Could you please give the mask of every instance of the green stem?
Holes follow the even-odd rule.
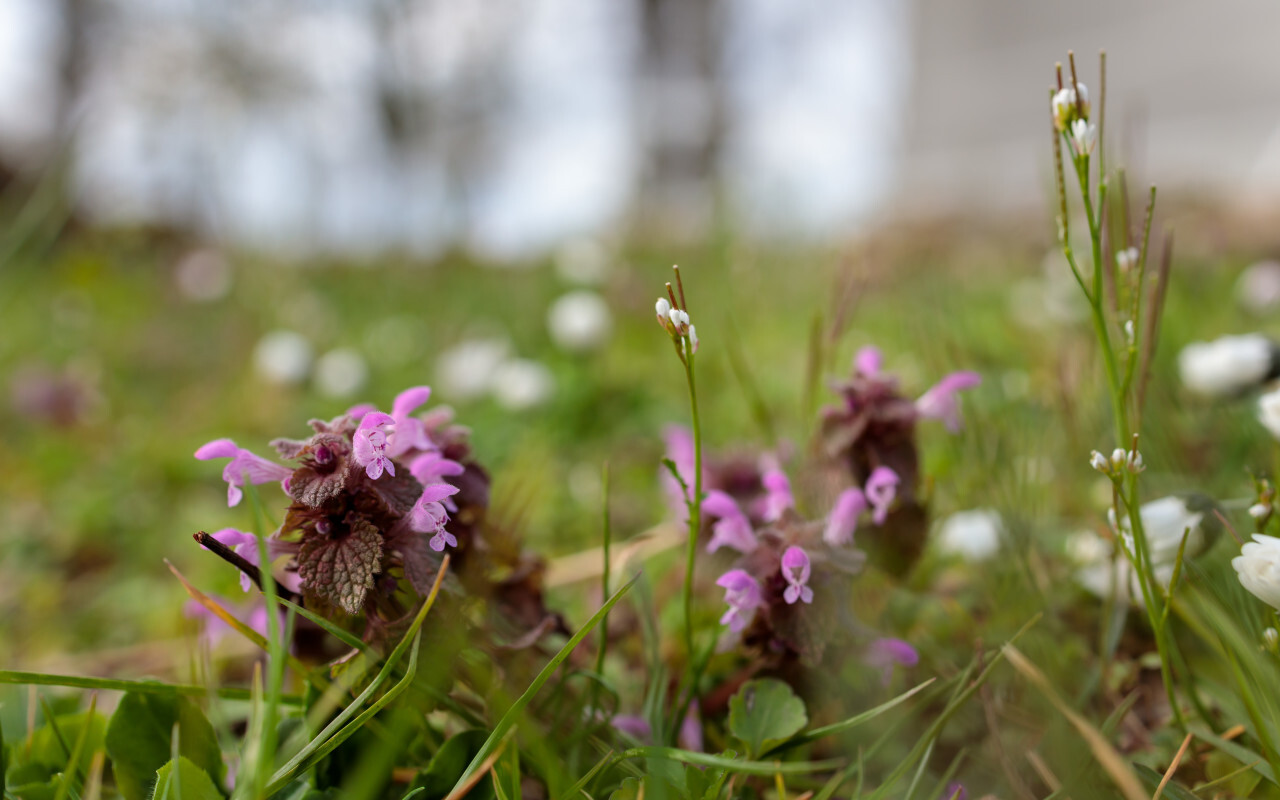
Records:
[[[683,606],[686,647],[692,681],[689,688],[690,698],[696,695],[698,677],[694,672],[693,663],[695,659],[693,616],[693,587],[698,538],[701,526],[701,505],[703,486],[702,438],[694,368],[694,354],[687,335],[685,341],[687,356],[684,361],[690,399],[692,428],[694,443],[694,493],[688,504],[689,527],[686,554],[686,566],[683,589]]]

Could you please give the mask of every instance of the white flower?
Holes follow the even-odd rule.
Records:
[[[1274,346],[1268,338],[1260,334],[1249,334],[1222,337],[1210,343],[1196,342],[1185,346],[1179,355],[1179,371],[1184,385],[1193,392],[1207,396],[1227,396],[1239,393],[1263,382],[1271,371]]]
[[[555,268],[558,276],[566,282],[587,285],[600,285],[607,278],[610,267],[610,257],[608,249],[600,242],[587,236],[570,240],[557,251]]]
[[[1248,311],[1259,316],[1274,312],[1280,305],[1280,263],[1273,261],[1261,261],[1251,265],[1242,272],[1236,284],[1236,294],[1238,302]]]
[[[1280,388],[1259,396],[1258,407],[1259,420],[1275,438],[1280,439]]]
[[[976,509],[952,514],[943,521],[937,533],[938,546],[942,553],[958,555],[969,561],[982,561],[991,557],[999,550],[1004,526],[999,513],[990,509]]]
[[[1091,153],[1096,143],[1097,127],[1083,119],[1078,119],[1071,123],[1069,138],[1073,149],[1077,157],[1082,157]]]
[[[352,396],[362,389],[367,381],[369,371],[365,360],[359,352],[349,348],[338,348],[324,354],[316,363],[314,380],[317,390],[323,395],[333,398],[344,398]]]
[[[1055,125],[1059,131],[1066,130],[1069,122],[1077,116],[1077,92],[1071,87],[1064,87],[1055,93],[1051,101]],[[1089,104],[1087,88],[1083,83],[1076,83],[1076,87],[1079,91],[1079,96],[1081,116],[1087,120],[1089,113]]]
[[[1190,528],[1184,558],[1189,558],[1201,551],[1206,543],[1202,524],[1205,512],[1191,510],[1183,498],[1171,496],[1143,504],[1140,511],[1156,582],[1165,590],[1171,580],[1184,533]],[[1097,597],[1109,597],[1114,579],[1118,600],[1142,605],[1141,590],[1132,566],[1123,554],[1116,558],[1113,575],[1111,559],[1113,547],[1111,543],[1092,531],[1086,531],[1075,535],[1068,543],[1068,555],[1080,567],[1075,574],[1076,582]],[[1132,550],[1133,544],[1127,517],[1117,529],[1113,511],[1108,513],[1112,527],[1124,541],[1127,549]]]
[[[1124,324],[1124,331],[1126,339],[1126,344],[1131,347],[1135,344],[1136,334],[1134,320],[1126,320]]]
[[[687,312],[683,310],[673,308],[668,313],[669,320],[678,334],[683,335],[687,333],[690,323],[690,318]]]
[[[656,316],[659,323],[663,328],[668,328],[670,323],[669,316],[672,309],[670,302],[665,298],[660,298],[656,301],[655,308]]]
[[[290,330],[278,330],[267,334],[260,339],[254,350],[254,364],[257,371],[261,376],[272,382],[282,384],[292,384],[301,382],[307,375],[312,362],[312,348],[307,339],[300,334]]]
[[[1110,458],[1110,463],[1113,470],[1119,471],[1124,469],[1128,458],[1127,452],[1121,448],[1115,448]]]
[[[1122,271],[1128,271],[1137,266],[1140,255],[1139,249],[1132,246],[1116,252],[1115,259],[1117,267]]]
[[[1280,539],[1262,534],[1253,534],[1253,541],[1244,545],[1240,555],[1232,560],[1232,564],[1243,587],[1261,600],[1274,608],[1280,609]]]
[[[526,359],[512,359],[500,365],[494,372],[492,379],[492,390],[494,397],[500,405],[509,410],[518,411],[537,406],[549,399],[555,388],[554,378],[549,369],[539,362]]]
[[[1267,627],[1263,633],[1263,640],[1266,649],[1275,653],[1280,646],[1280,634],[1275,627]]]
[[[1111,470],[1109,463],[1106,457],[1098,451],[1096,450],[1091,452],[1090,461],[1090,465],[1096,470],[1104,474],[1109,475]]]
[[[464,400],[479,397],[490,390],[496,369],[507,359],[510,348],[509,342],[501,338],[464,340],[439,354],[436,365],[436,377],[442,393],[454,400]]]
[[[599,348],[606,343],[612,328],[611,313],[605,300],[595,292],[587,290],[579,290],[565,294],[554,302],[548,312],[547,323],[551,337],[555,343],[566,350],[577,352],[583,352]]]
[[[1271,513],[1271,507],[1268,503],[1259,502],[1249,507],[1248,514],[1255,520],[1260,520]]]
[[[690,348],[694,354],[698,351],[699,341],[696,331],[696,327],[690,324],[688,334]],[[686,355],[690,354],[686,350]]]

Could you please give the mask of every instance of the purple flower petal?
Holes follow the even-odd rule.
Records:
[[[885,521],[895,497],[900,478],[891,468],[884,466],[878,466],[872,472],[867,481],[864,491],[865,497],[873,509],[873,521],[878,525],[882,525]]]
[[[718,490],[713,490],[707,494],[702,503],[702,511],[710,516],[720,518],[712,526],[712,538],[708,545],[708,552],[714,552],[723,546],[728,546],[741,552],[746,553],[753,551],[758,543],[749,520],[730,496]]]
[[[876,346],[864,346],[855,354],[854,365],[856,371],[867,376],[875,376],[881,372],[883,359],[881,351]]]
[[[643,717],[636,715],[615,715],[612,719],[610,724],[619,731],[639,741],[644,742],[650,741],[652,734],[651,726]]]
[[[794,507],[794,500],[788,478],[780,469],[771,469],[764,472],[761,479],[767,494],[763,502],[762,517],[767,522],[774,522],[780,519],[786,510]]]
[[[788,585],[784,592],[784,599],[787,604],[793,604],[800,600],[806,603],[811,603],[813,598],[813,591],[807,584],[811,574],[810,558],[804,549],[794,545],[789,547],[784,551],[781,561],[781,572]]]
[[[824,532],[824,541],[833,546],[838,546],[850,544],[856,531],[859,515],[868,508],[867,500],[861,489],[854,487],[844,491],[837,497]]]
[[[216,458],[231,458],[223,471],[223,478],[228,484],[228,506],[236,506],[243,497],[242,487],[247,483],[255,485],[275,481],[281,481],[283,487],[293,471],[289,468],[270,461],[238,446],[231,439],[219,439],[206,444],[196,451],[195,457],[200,460],[208,460]]]
[[[948,374],[918,399],[915,404],[916,411],[923,418],[942,419],[949,431],[956,432],[961,428],[961,422],[957,392],[975,387],[981,383],[981,377],[978,373],[970,371],[963,371]]]
[[[429,400],[431,393],[430,386],[418,386],[403,391],[394,399],[391,416],[397,419],[406,418],[410,414]]]

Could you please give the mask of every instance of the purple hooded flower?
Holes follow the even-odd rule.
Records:
[[[873,510],[873,521],[878,525],[882,525],[885,521],[896,495],[897,487],[900,481],[899,476],[891,468],[884,466],[878,466],[871,473],[865,486],[865,498]]]
[[[445,530],[445,525],[448,520],[447,512],[441,502],[460,490],[456,487],[442,482],[425,486],[422,493],[410,512],[410,525],[412,529],[421,533],[434,533],[429,543],[432,549],[438,552],[443,550],[446,546],[457,547],[456,537]]]
[[[415,458],[409,466],[411,475],[424,487],[433,484],[442,482],[442,478],[460,475],[465,472],[465,468],[462,464],[446,458],[438,451],[430,451]],[[457,510],[451,498],[445,498],[442,502],[446,510],[452,512]]]
[[[740,632],[745,628],[757,608],[763,604],[762,592],[759,584],[751,575],[740,569],[734,569],[724,574],[716,581],[717,585],[726,589],[725,600],[729,607],[719,622],[728,626],[731,631]]]
[[[388,454],[388,438],[385,428],[395,422],[391,416],[381,412],[374,411],[365,414],[353,436],[353,453],[356,463],[366,468],[366,473],[371,480],[379,479],[384,471],[394,477],[395,473],[394,465]]]
[[[956,392],[978,386],[981,382],[981,377],[978,373],[970,371],[951,372],[916,400],[915,408],[921,418],[942,419],[950,432],[958,432],[961,427],[961,418]]]
[[[918,663],[919,659],[918,651],[904,640],[893,638],[881,638],[872,642],[865,656],[865,661],[868,665],[882,670],[882,681],[886,686],[891,681],[894,665],[900,665],[906,667],[913,667]]]
[[[256,535],[231,528],[227,528],[215,532],[212,537],[242,557],[252,565],[259,566],[259,557]],[[249,592],[253,584],[248,575],[241,572],[240,577],[240,583],[243,591]]]
[[[618,714],[613,717],[610,723],[615,729],[641,742],[650,742],[652,735],[652,729],[647,720],[638,715],[626,715]]]
[[[797,546],[789,546],[781,557],[781,572],[788,585],[784,592],[784,600],[789,605],[801,601],[807,604],[812,603],[813,597],[813,589],[807,585],[811,572],[810,560],[805,550]]]
[[[873,346],[864,346],[856,353],[854,361],[854,367],[857,372],[869,377],[878,375],[882,369],[883,357],[881,351]]]
[[[394,425],[394,432],[388,436],[388,457],[397,457],[412,450],[432,450],[433,445],[424,422],[420,419],[410,416],[416,409],[427,402],[431,394],[430,386],[417,386],[401,392],[394,401],[391,415]]]
[[[766,493],[760,506],[762,519],[767,522],[775,522],[780,519],[786,510],[794,507],[794,500],[788,478],[780,469],[772,468],[765,471],[762,476],[761,481]]]
[[[228,484],[228,506],[235,506],[241,501],[243,494],[242,488],[246,483],[255,485],[275,481],[281,481],[283,487],[288,491],[287,482],[293,471],[287,467],[272,462],[238,446],[231,439],[218,439],[203,445],[194,454],[198,460],[207,460],[219,458],[231,458],[230,462],[224,467],[223,478]]]
[[[949,783],[942,796],[942,800],[968,800],[968,793],[964,786],[959,781]]]
[[[694,698],[678,732],[677,743],[680,748],[692,752],[704,752],[704,742],[702,726],[700,715],[700,706],[698,700]]]
[[[833,546],[846,545],[852,543],[859,516],[869,507],[866,498],[861,489],[855,487],[844,490],[837,498],[830,515],[823,537],[825,542]]]
[[[708,545],[708,552],[713,552],[726,545],[743,553],[753,552],[758,543],[749,520],[729,494],[713,489],[703,500],[701,508],[704,513],[719,518],[712,526],[712,538]]]

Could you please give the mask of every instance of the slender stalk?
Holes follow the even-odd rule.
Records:
[[[693,618],[693,588],[698,537],[701,527],[701,502],[703,489],[702,440],[697,394],[692,347],[688,346],[684,364],[690,399],[692,432],[694,443],[694,493],[688,504],[689,529],[686,556],[686,566],[683,590],[683,604],[685,635],[687,654],[691,667],[695,657]],[[696,685],[690,685],[690,695],[696,694]]]

